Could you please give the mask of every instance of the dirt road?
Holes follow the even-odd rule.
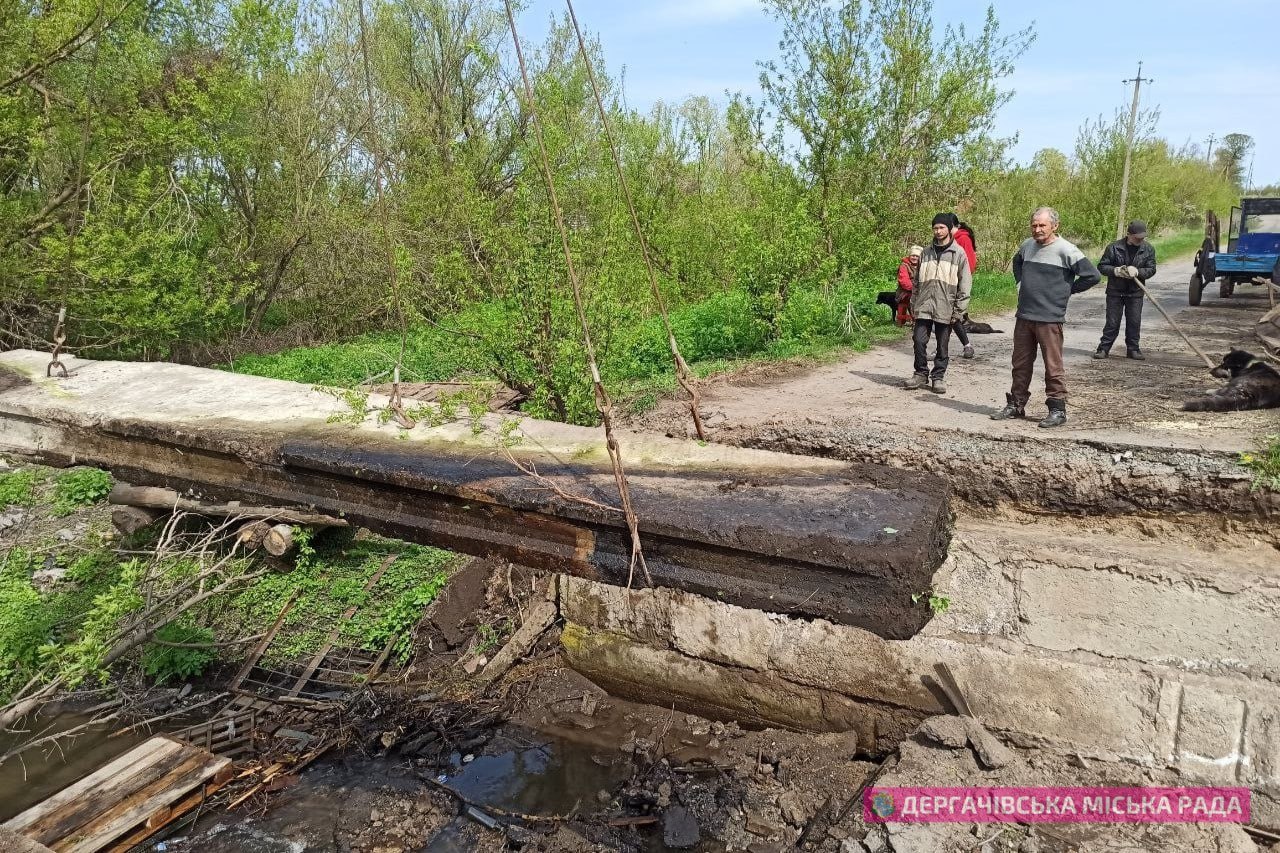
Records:
[[[1105,315],[1105,283],[1072,299],[1065,327],[1065,357],[1069,395],[1069,424],[1056,430],[1040,430],[1036,424],[1045,411],[1042,374],[1037,364],[1027,421],[993,422],[988,415],[1002,406],[1009,383],[1014,313],[982,318],[1005,333],[972,336],[978,354],[972,361],[959,358],[960,348],[953,338],[947,395],[901,389],[902,381],[911,375],[912,358],[909,338],[817,368],[800,368],[764,379],[747,374],[726,376],[704,385],[703,415],[714,440],[732,440],[732,433],[772,426],[838,422],[857,428],[894,428],[906,431],[956,431],[987,436],[1019,436],[1038,441],[1079,441],[1199,451],[1236,451],[1251,448],[1259,436],[1280,430],[1280,413],[1275,410],[1222,414],[1182,412],[1183,398],[1220,385],[1149,302],[1144,308],[1141,346],[1147,361],[1126,360],[1121,339],[1107,361],[1093,360]],[[1149,286],[1163,305],[1202,349],[1215,359],[1231,347],[1259,351],[1251,328],[1268,306],[1265,288],[1242,285],[1232,299],[1219,299],[1215,285],[1209,289],[1200,308],[1188,307],[1186,295],[1190,259],[1164,263]],[[668,400],[631,424],[637,428],[686,434],[688,416],[679,400]]]

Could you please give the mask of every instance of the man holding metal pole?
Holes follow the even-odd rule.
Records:
[[[1146,240],[1147,228],[1144,222],[1135,219],[1128,224],[1126,237],[1107,245],[1098,264],[1098,271],[1107,278],[1106,297],[1106,319],[1100,342],[1093,356],[1096,359],[1106,359],[1118,336],[1122,316],[1125,321],[1125,343],[1128,358],[1141,360],[1145,358],[1140,349],[1141,317],[1144,293],[1138,282],[1150,280],[1156,274],[1156,261],[1153,247]]]

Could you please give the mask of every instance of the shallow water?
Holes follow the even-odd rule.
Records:
[[[33,749],[0,764],[0,822],[12,817],[92,772],[151,736],[146,733],[132,733],[110,738],[110,732],[120,727],[119,721],[56,743]],[[32,738],[70,729],[89,721],[91,716],[77,713],[64,713],[54,717],[41,719],[27,726],[28,732],[19,734],[0,734],[0,755]]]
[[[270,810],[260,816],[221,812],[208,814],[193,828],[180,829],[164,848],[171,853],[219,853],[230,850],[245,853],[298,853],[305,850],[342,850],[368,823],[371,808],[383,808],[388,791],[408,801],[428,798],[430,789],[402,757],[367,757],[350,754],[318,763],[302,773],[298,782],[274,796]],[[500,728],[484,750],[474,756],[452,755],[450,767],[436,771],[436,779],[472,802],[510,812],[544,815],[566,814],[579,804],[583,810],[594,809],[596,793],[630,776],[630,762],[616,750],[597,748],[511,725]],[[468,850],[462,840],[472,830],[473,818],[461,817],[437,832],[422,850]]]

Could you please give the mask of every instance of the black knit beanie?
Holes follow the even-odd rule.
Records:
[[[942,223],[952,230],[958,225],[958,217],[953,213],[939,213],[935,215],[931,224],[935,226]]]

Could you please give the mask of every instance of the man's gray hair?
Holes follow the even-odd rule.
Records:
[[[1053,225],[1058,225],[1060,221],[1058,212],[1054,208],[1047,206],[1042,206],[1035,209],[1031,217],[1032,221],[1037,216],[1043,213],[1049,217]]]

